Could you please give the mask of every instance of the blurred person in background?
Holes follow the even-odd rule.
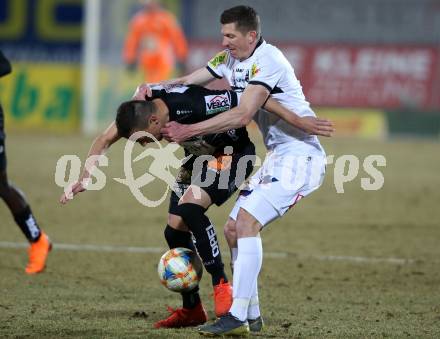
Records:
[[[13,216],[15,221],[30,243],[29,250],[29,261],[25,271],[28,274],[35,274],[44,270],[48,254],[52,246],[47,236],[40,228],[31,210],[31,209],[22,192],[8,181],[6,169],[6,157],[4,123],[3,110],[0,103],[0,196],[10,210]],[[0,78],[12,72],[11,64],[0,50]]]
[[[128,68],[133,70],[138,66],[142,69],[146,82],[151,83],[156,83],[170,78],[177,61],[177,67],[181,72],[187,56],[188,49],[186,39],[174,15],[161,7],[157,0],[143,0],[143,8],[132,19],[129,26],[129,30],[125,40],[123,54],[123,58]]]

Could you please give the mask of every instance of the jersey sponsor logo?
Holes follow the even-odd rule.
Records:
[[[192,114],[192,110],[177,110],[176,113],[178,115]]]
[[[209,239],[213,257],[217,257],[219,254],[219,248],[216,235],[215,230],[212,224],[206,228],[206,231]]]
[[[215,95],[205,96],[206,110],[206,114],[209,115],[229,110],[231,105],[230,100],[228,95],[223,94],[221,95]]]
[[[228,55],[226,51],[221,51],[223,52],[220,52],[209,61],[209,65],[213,67],[213,68],[217,68],[219,65],[224,64],[227,62]]]
[[[249,69],[245,70],[241,69],[236,68],[238,69],[234,69],[231,80],[232,82],[233,87],[246,87],[250,79],[250,73]]]

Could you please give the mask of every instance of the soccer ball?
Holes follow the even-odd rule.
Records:
[[[202,276],[203,266],[198,254],[189,249],[180,247],[169,250],[163,254],[158,265],[158,272],[161,283],[170,290],[176,292],[187,292],[195,288],[199,283]]]

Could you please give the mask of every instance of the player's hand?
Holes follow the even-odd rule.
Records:
[[[333,122],[329,120],[325,119],[318,118],[310,116],[299,117],[299,124],[298,128],[299,128],[308,134],[329,137],[331,137],[335,130],[333,126]]]
[[[70,200],[72,200],[75,195],[86,190],[84,186],[83,185],[82,181],[78,182],[78,181],[68,186],[65,191],[60,198],[60,203],[64,205],[65,204]]]
[[[164,128],[161,129],[161,133],[163,137],[167,140],[171,142],[181,143],[182,141],[186,140],[192,136],[189,132],[189,128],[188,125],[181,124],[177,122],[173,121],[171,121],[166,124]]]
[[[146,97],[152,97],[152,91],[150,85],[146,83],[142,83],[144,84],[141,84],[137,87],[135,92],[132,97],[133,100],[145,100]]]

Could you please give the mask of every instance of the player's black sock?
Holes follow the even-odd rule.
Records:
[[[167,225],[164,232],[164,235],[170,249],[180,247],[188,248],[196,252],[196,250],[192,238],[191,233],[189,232],[177,230],[168,225]],[[183,307],[187,309],[191,309],[195,307],[201,303],[200,296],[198,292],[200,288],[196,287],[196,288],[189,292],[181,293],[183,303]]]
[[[205,269],[211,274],[213,286],[219,284],[222,278],[226,282],[228,281],[225,273],[218,242],[214,226],[205,214],[206,209],[199,205],[190,203],[178,205],[176,214],[182,217],[185,223],[190,229],[196,240],[196,246],[199,254],[202,259]]]
[[[180,247],[182,247],[190,249],[195,252],[197,252],[196,251],[192,238],[191,233],[189,232],[177,230],[168,225],[167,225],[164,231],[164,235],[168,245],[170,249]]]
[[[193,309],[194,308],[201,303],[201,301],[199,293],[199,287],[197,286],[196,288],[188,292],[181,293],[183,301],[183,308],[189,309]]]
[[[28,206],[23,210],[18,213],[14,214],[15,221],[22,231],[26,237],[30,242],[35,242],[39,239],[41,235],[41,231],[33,215],[29,206]]]

